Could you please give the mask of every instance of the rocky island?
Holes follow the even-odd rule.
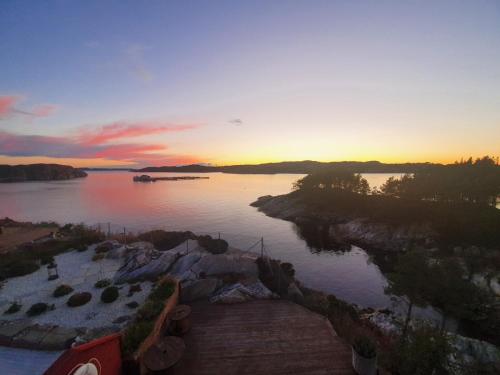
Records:
[[[87,173],[71,166],[56,164],[30,164],[28,165],[17,165],[13,166],[9,165],[0,165],[0,183],[15,182],[40,181],[63,180],[86,177]]]

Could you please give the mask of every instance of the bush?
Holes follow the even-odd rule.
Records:
[[[194,239],[195,237],[193,233],[188,231],[186,232],[178,232],[174,231],[170,232],[162,230],[154,230],[147,232],[143,233],[138,236],[138,240],[144,241],[151,242],[157,249],[162,251],[169,250],[176,247],[188,239]]]
[[[100,279],[102,280],[98,280],[94,285],[94,287],[99,289],[107,287],[111,285],[111,280],[109,279]]]
[[[113,249],[113,243],[109,241],[107,241],[98,245],[95,249],[95,253],[97,254],[106,253]]]
[[[74,289],[70,286],[65,284],[62,284],[55,289],[53,293],[53,296],[57,298],[57,297],[61,297],[73,292]]]
[[[373,340],[366,336],[360,336],[355,339],[355,340],[353,344],[353,347],[356,352],[363,357],[368,358],[374,358],[376,355],[376,346]]]
[[[118,298],[119,294],[118,288],[113,286],[110,286],[103,290],[102,294],[101,295],[101,301],[104,303],[111,303],[115,301]]]
[[[87,250],[88,248],[88,246],[84,244],[79,244],[75,246],[75,249],[79,252],[83,252]]]
[[[163,310],[165,306],[164,302],[156,300],[148,300],[139,310],[137,313],[137,319],[141,321],[154,321],[160,314]]]
[[[104,253],[99,253],[94,255],[93,254],[92,261],[94,261],[95,262],[101,260],[105,258],[106,254]]]
[[[127,303],[126,306],[131,309],[134,309],[138,307],[139,306],[138,302],[134,301]]]
[[[0,266],[0,275],[1,273],[0,279],[4,279],[9,278],[22,276],[30,274],[38,270],[39,266],[35,260],[29,259],[22,259],[20,257],[10,260],[9,258],[4,265]]]
[[[148,299],[155,300],[159,300],[163,302],[172,295],[175,290],[175,284],[169,280],[165,280],[156,286],[153,290],[148,297]]]
[[[36,316],[41,314],[47,311],[49,307],[50,306],[45,303],[37,303],[33,305],[32,305],[26,313],[29,316]]]
[[[141,321],[133,324],[127,328],[123,336],[122,344],[124,353],[134,353],[138,349],[140,345],[152,331],[154,326],[154,321]]]
[[[228,248],[228,242],[222,239],[213,239],[211,236],[207,235],[205,236],[199,236],[198,239],[198,244],[202,247],[209,252],[213,254],[221,254],[226,252]]]
[[[82,293],[77,293],[72,295],[67,301],[67,305],[70,307],[76,307],[84,305],[90,301],[92,297],[91,293],[87,292],[80,292]]]
[[[54,257],[50,255],[43,255],[40,259],[41,265],[49,265],[54,263]]]
[[[403,343],[395,348],[395,352],[392,356],[395,362],[393,372],[403,375],[418,374],[416,375],[437,374],[445,374],[450,373],[448,367],[448,358],[453,352],[453,348],[450,342],[449,336],[445,333],[441,333],[432,327],[420,327],[410,332],[407,340]]]
[[[9,315],[9,314],[13,314],[21,310],[22,307],[23,306],[15,302],[10,305],[10,306],[4,313],[4,314]]]

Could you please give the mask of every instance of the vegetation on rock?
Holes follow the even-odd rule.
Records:
[[[39,315],[45,312],[49,309],[49,305],[45,303],[36,303],[30,307],[26,313],[30,317]]]
[[[103,290],[103,291],[101,295],[101,301],[104,303],[111,303],[115,301],[119,296],[119,292],[117,287],[113,286],[110,286]]]
[[[196,239],[193,233],[188,231],[184,232],[157,230],[153,230],[148,232],[143,233],[138,236],[138,240],[143,241],[151,242],[155,247],[157,249],[161,251],[169,250],[176,247],[182,243],[189,239]]]
[[[53,296],[57,298],[57,297],[61,297],[73,292],[74,289],[70,286],[65,284],[62,284],[55,289],[53,293]]]
[[[359,336],[354,340],[353,347],[356,352],[361,356],[367,358],[374,358],[377,354],[376,345],[375,343],[370,337],[366,336]]]
[[[13,314],[21,310],[22,306],[23,305],[16,303],[18,302],[14,302],[14,304],[13,302],[5,312],[4,310],[4,314],[9,315],[9,314]]]
[[[66,304],[70,307],[76,307],[84,305],[89,302],[92,298],[92,294],[88,292],[79,292],[81,293],[76,293],[71,296],[67,301]]]
[[[94,285],[94,287],[99,289],[104,288],[105,288],[111,285],[112,281],[109,279],[100,279],[102,280],[98,280]]]
[[[222,239],[215,239],[208,235],[204,235],[206,236],[198,236],[197,240],[199,245],[209,252],[213,254],[221,254],[226,252],[228,248],[228,242]]]

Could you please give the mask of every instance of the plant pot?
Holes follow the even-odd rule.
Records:
[[[372,358],[367,358],[363,356],[356,352],[355,348],[352,348],[352,365],[355,371],[359,375],[376,375],[377,371],[377,358],[376,356]]]

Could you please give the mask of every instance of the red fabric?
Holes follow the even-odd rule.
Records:
[[[81,364],[92,363],[100,370],[99,375],[121,375],[121,355],[120,334],[114,334],[87,343],[74,348],[70,348],[60,356],[43,375],[73,375],[76,370]]]

